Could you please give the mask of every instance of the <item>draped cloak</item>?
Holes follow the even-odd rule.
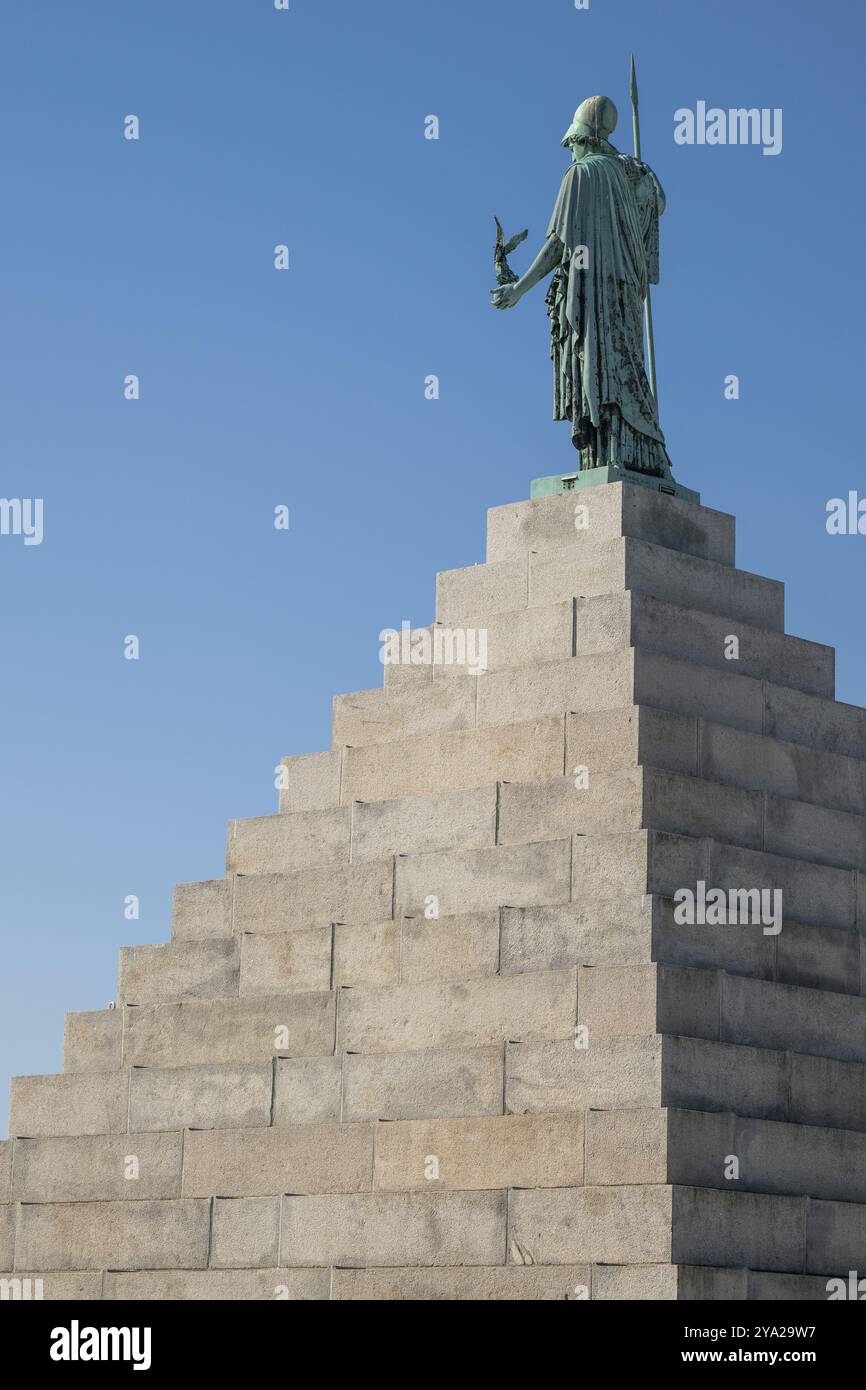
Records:
[[[610,464],[658,475],[668,474],[670,466],[654,400],[644,368],[643,305],[648,283],[658,283],[658,222],[665,205],[664,191],[650,168],[609,148],[611,153],[592,153],[573,163],[564,176],[548,230],[563,244],[563,259],[555,273],[547,296],[554,375],[554,418],[572,421],[573,444],[581,451],[581,468]]]

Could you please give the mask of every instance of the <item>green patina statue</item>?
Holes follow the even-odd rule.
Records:
[[[506,244],[498,223],[494,258],[499,287],[491,292],[496,309],[513,308],[525,293],[553,271],[546,301],[551,323],[551,350],[554,378],[554,419],[571,421],[573,446],[579,451],[581,471],[596,468],[625,469],[647,478],[671,480],[671,466],[658,418],[648,288],[659,280],[659,219],[665,208],[665,196],[655,173],[639,159],[639,134],[635,117],[636,158],[622,154],[608,141],[618,122],[616,107],[607,97],[594,96],[580,104],[562,143],[572,153],[572,163],[562,180],[545,243],[529,270],[519,279],[510,269],[505,256],[522,237]],[[650,381],[645,370],[643,332],[645,312],[650,336]]]

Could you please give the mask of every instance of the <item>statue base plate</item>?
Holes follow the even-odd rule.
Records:
[[[672,478],[661,478],[617,467],[599,467],[533,479],[531,483],[531,498],[536,499],[564,492],[581,490],[587,487],[616,482],[629,482],[665,494],[678,497],[696,504],[700,505],[700,494],[675,482]]]

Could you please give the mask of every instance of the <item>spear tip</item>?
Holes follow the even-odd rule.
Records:
[[[638,96],[636,72],[636,68],[634,55],[632,53],[630,63],[630,94],[633,103],[637,103]]]

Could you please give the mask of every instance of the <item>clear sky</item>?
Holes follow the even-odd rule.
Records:
[[[866,486],[863,453],[864,5],[855,0],[600,0],[581,11],[569,0],[296,0],[282,13],[268,0],[21,0],[4,8],[0,104],[3,133],[1,496],[44,499],[44,543],[0,535],[2,702],[0,1077],[60,1070],[63,1010],[103,1008],[114,995],[119,946],[168,940],[172,883],[222,875],[226,820],[274,812],[273,768],[281,755],[328,747],[331,694],[380,685],[379,629],[432,619],[435,571],[483,560],[485,508],[528,496],[529,479],[574,466],[567,426],[552,422],[548,330],[541,288],[506,315],[491,309],[493,214],[531,238],[512,258],[522,271],[542,240],[567,158],[559,143],[579,100],[603,92],[620,105],[619,147],[629,150],[628,53],[638,55],[644,150],[668,193],[655,312],[662,420],[677,478],[739,518],[739,565],[788,582],[788,631],[837,645],[839,698],[866,705],[862,607],[866,536],[828,536],[826,501]],[[697,105],[783,109],[783,151],[675,144],[674,111]],[[273,508],[290,507],[290,531],[273,529]],[[289,246],[290,270],[274,270],[274,245]],[[140,400],[124,400],[124,377],[140,376]],[[140,661],[124,660],[124,637],[140,638]],[[140,921],[123,919],[128,894],[140,896]],[[140,117],[140,140],[122,138],[127,115]],[[724,378],[740,376],[741,399],[725,400]],[[426,375],[440,376],[440,400],[425,400]],[[424,139],[426,116],[439,117],[440,140]]]

